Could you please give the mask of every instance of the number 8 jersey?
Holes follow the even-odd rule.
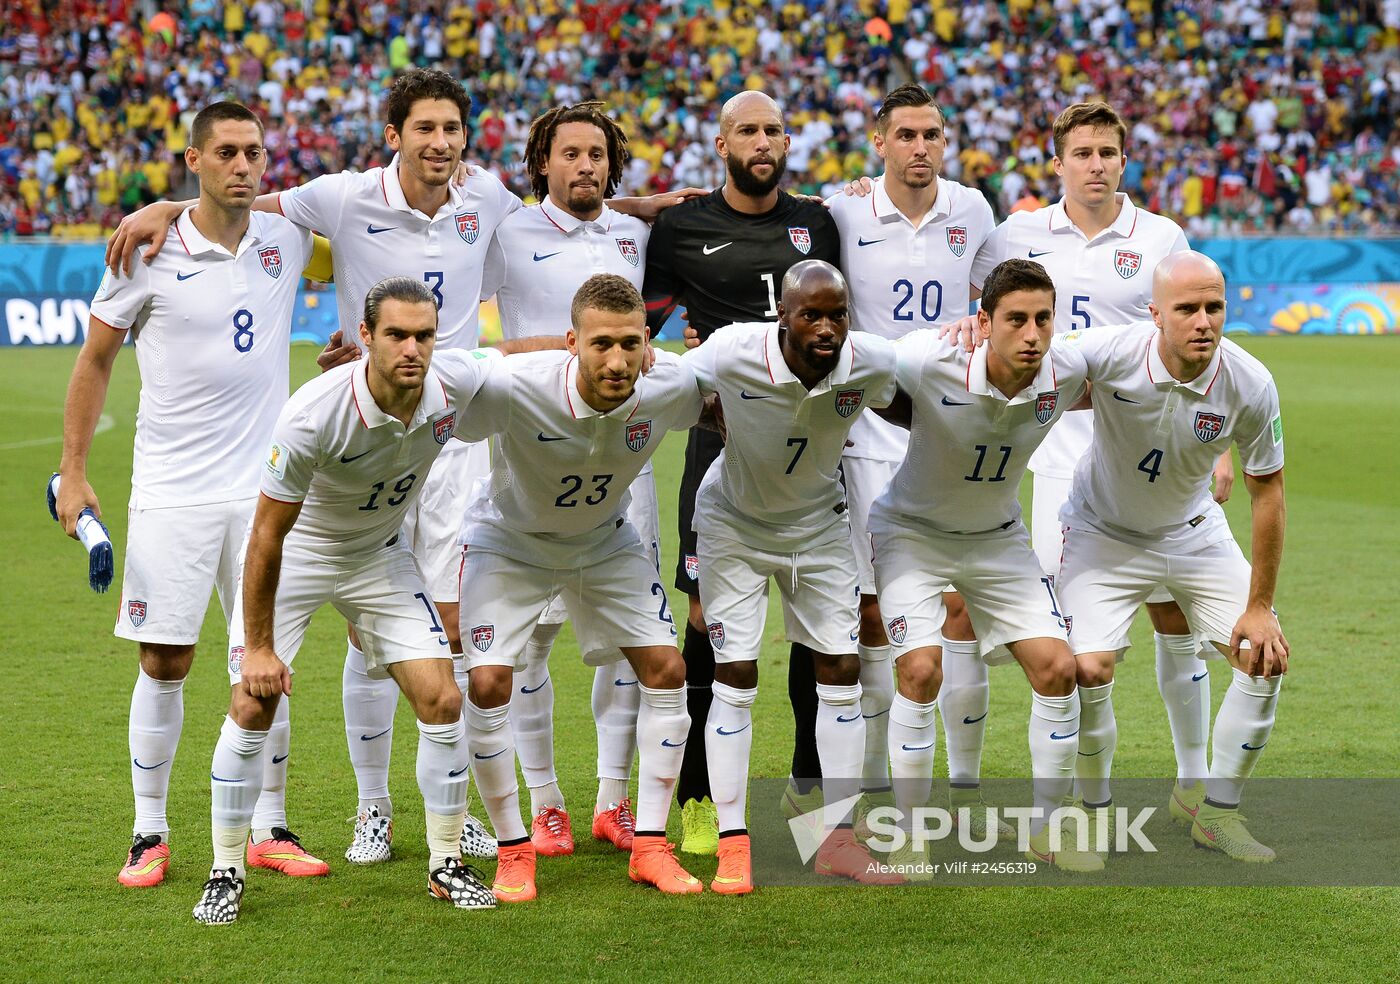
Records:
[[[202,236],[191,219],[193,207],[177,217],[172,241],[149,264],[135,262],[130,278],[106,270],[89,312],[95,320],[113,330],[132,330],[141,380],[133,459],[131,508],[144,509],[199,505],[254,497],[258,492],[259,465],[289,387],[289,341],[297,289],[312,249],[312,235],[280,216],[252,211],[248,228],[233,254]]]

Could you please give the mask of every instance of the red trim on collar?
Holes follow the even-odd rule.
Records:
[[[965,390],[970,393],[970,376],[972,355],[970,354],[968,358],[967,368],[965,376]]]
[[[175,229],[178,237],[183,247],[188,255],[192,256],[192,254],[189,250],[178,227],[178,218],[175,224]]]
[[[1152,377],[1150,365],[1150,355],[1152,346],[1159,336],[1154,335],[1150,337],[1145,352],[1145,366],[1149,381],[1155,384],[1156,380]]]
[[[1220,356],[1217,362],[1217,369],[1211,381],[1202,395],[1207,396],[1213,387],[1215,382],[1218,378],[1224,359],[1224,355],[1223,351],[1220,351]]]
[[[573,379],[570,369],[577,357],[572,355],[566,364],[564,378],[564,394],[566,398],[566,403],[570,411],[571,415],[575,420],[579,419],[573,407],[569,384]]]
[[[632,412],[631,411],[626,419],[628,422],[634,417],[640,408],[641,402],[640,394]]]
[[[763,352],[765,361],[765,365],[770,377],[770,381],[776,384],[776,380],[773,375],[767,349],[766,340],[766,336],[765,336],[763,348]]]
[[[854,349],[855,347],[853,338],[849,333],[845,341],[847,346],[850,351],[850,365],[847,372],[853,371],[854,363]]]
[[[359,406],[352,379],[349,383],[349,389],[352,401],[363,426],[368,429],[368,425]]]
[[[873,187],[871,190],[870,198],[872,209],[872,216],[878,219],[878,213],[875,204],[875,192]]]
[[[1132,225],[1128,234],[1128,238],[1131,238],[1135,229],[1137,220],[1137,214],[1135,210],[1134,221]]]
[[[381,192],[384,198],[386,205],[390,205],[389,201],[387,197],[387,192],[384,175],[387,170],[387,167],[381,169],[380,181],[381,185]]]
[[[540,205],[541,213],[544,214],[548,221],[563,234],[568,235],[568,232],[554,220],[545,207],[545,201],[541,201]]]

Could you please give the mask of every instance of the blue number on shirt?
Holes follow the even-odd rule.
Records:
[[[580,475],[566,475],[561,480],[565,490],[556,497],[555,506],[563,508],[571,508],[578,505],[577,494],[583,488],[584,480]],[[614,474],[598,474],[592,476],[593,490],[583,499],[586,504],[594,506],[601,504],[607,497],[609,485],[613,478]]]
[[[1082,319],[1082,323],[1072,326],[1077,329],[1088,329],[1092,326],[1089,312],[1085,308],[1090,301],[1089,295],[1072,295],[1071,316],[1078,319]]]
[[[1160,474],[1164,452],[1159,449],[1153,449],[1138,463],[1137,470],[1148,474],[1148,483],[1154,483]]]
[[[426,271],[423,276],[424,280],[429,286],[436,300],[437,305],[440,310],[443,306],[444,300],[442,292],[442,287],[445,279],[443,272],[437,271]]]
[[[386,500],[388,505],[392,507],[400,505],[404,502],[416,481],[416,474],[411,473],[397,481],[392,489],[397,495],[392,495]],[[373,484],[370,497],[366,504],[357,508],[361,511],[377,511],[378,507],[377,502],[378,497],[385,489],[387,483],[377,482]]]
[[[980,482],[984,481],[995,482],[1005,481],[1004,473],[1013,449],[1008,446],[998,446],[1001,457],[994,476],[985,479],[981,473],[988,451],[988,446],[979,444],[975,446],[978,457],[972,473],[963,477],[967,481]]]
[[[245,309],[240,309],[234,314],[233,321],[234,332],[233,337],[233,344],[236,350],[241,353],[248,353],[254,345],[253,320],[253,314]]]
[[[659,619],[673,626],[673,634],[675,633],[674,626],[674,622],[668,608],[668,600],[665,588],[658,582],[654,582],[651,589],[652,596],[659,596],[661,600],[658,615]]]
[[[920,301],[920,313],[924,322],[933,323],[937,321],[941,313],[943,291],[939,281],[929,280],[924,283],[919,291]],[[902,279],[895,282],[892,288],[897,297],[897,302],[893,310],[893,321],[914,321],[914,312],[907,309],[913,300],[915,289],[911,281]],[[930,311],[930,294],[932,290],[932,306]]]

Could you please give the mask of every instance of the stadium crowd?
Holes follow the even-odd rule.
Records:
[[[715,187],[723,178],[712,148],[720,102],[739,88],[763,88],[785,104],[792,143],[789,186],[827,195],[851,177],[879,170],[866,133],[874,102],[898,78],[913,78],[935,91],[949,118],[945,175],[981,189],[999,215],[1049,202],[1059,195],[1048,143],[1051,119],[1068,104],[1097,95],[1116,105],[1131,124],[1124,188],[1149,208],[1174,217],[1194,236],[1290,232],[1340,234],[1400,232],[1400,0],[1125,0],[887,0],[640,0],[527,0],[520,2],[437,0],[233,0],[19,0],[7,3],[0,28],[0,235],[98,236],[128,211],[180,188],[188,124],[200,107],[223,94],[252,106],[268,123],[268,189],[294,185],[319,174],[386,163],[380,102],[392,74],[411,65],[438,66],[460,77],[474,99],[470,153],[524,196],[529,192],[520,161],[530,120],[547,107],[594,96],[606,100],[632,140],[622,193],[649,193],[687,185]]]

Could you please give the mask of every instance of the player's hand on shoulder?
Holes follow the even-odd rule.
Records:
[[[1232,631],[1229,660],[1234,667],[1252,676],[1270,677],[1285,674],[1288,668],[1289,646],[1282,632],[1276,615],[1270,607],[1262,605],[1248,606]]]
[[[1229,500],[1235,480],[1235,475],[1232,457],[1228,450],[1217,461],[1213,470],[1213,497],[1215,502],[1223,504]]]
[[[149,264],[163,247],[171,225],[180,215],[182,207],[176,203],[158,202],[147,206],[123,218],[117,229],[109,239],[105,256],[106,265],[115,272],[130,277],[132,269],[132,258],[141,244],[149,242],[150,246],[142,256],[143,262]]]
[[[942,327],[939,331],[939,339],[959,345],[967,352],[971,353],[986,340],[988,336],[981,326],[979,318],[975,315],[967,315]]]
[[[656,362],[656,351],[649,338],[645,344],[644,357],[641,370],[643,374],[650,373]]]
[[[360,349],[353,344],[344,342],[344,332],[338,328],[330,336],[326,345],[318,355],[316,360],[319,370],[324,373],[329,370],[359,359],[361,355]]]
[[[241,668],[241,684],[250,696],[257,698],[269,698],[281,694],[290,696],[291,678],[289,669],[270,647],[250,647],[245,654]]]
[[[867,176],[863,176],[845,184],[843,190],[843,194],[849,197],[855,197],[862,198],[867,196],[873,192],[873,180]]]
[[[86,508],[90,508],[97,518],[101,519],[101,509],[98,499],[87,480],[65,476],[60,483],[55,505],[62,527],[69,537],[77,539],[76,527],[81,513]]]
[[[470,164],[464,159],[459,161],[452,178],[452,186],[455,188],[460,188],[464,186],[468,178],[470,171]]]
[[[690,324],[688,314],[688,309],[682,309],[680,315],[683,322],[683,336],[684,344],[687,349],[698,347],[701,343],[698,329]]]
[[[686,187],[649,196],[636,198],[615,199],[609,202],[610,207],[624,214],[629,214],[651,224],[665,210],[690,199],[708,194],[708,190],[692,187]]]

